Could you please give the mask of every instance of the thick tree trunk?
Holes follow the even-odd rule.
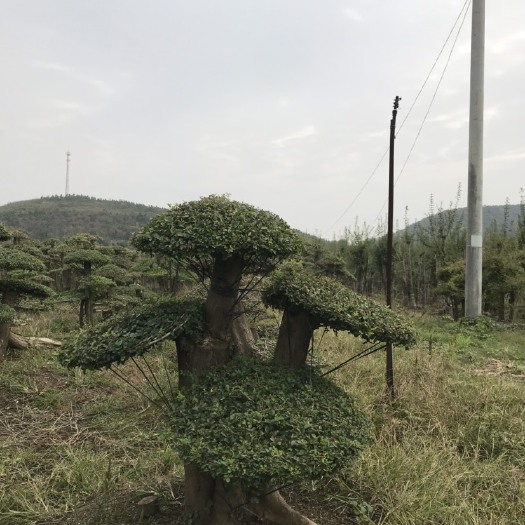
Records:
[[[85,300],[85,307],[86,319],[88,326],[92,326],[94,323],[94,302],[92,298],[88,296]]]
[[[199,344],[181,337],[177,342],[177,350],[179,373],[179,383],[182,388],[188,387],[192,375],[226,365],[237,353],[250,354],[255,352],[253,337],[241,310],[238,299],[238,291],[242,273],[242,260],[234,257],[226,260],[218,259],[215,265],[205,306],[206,328],[207,334]],[[255,505],[247,504],[247,498],[239,487],[228,487],[220,480],[216,480],[191,464],[185,464],[185,509],[192,525],[234,525],[234,508],[246,505],[270,521],[278,525],[316,525],[289,507],[277,492],[265,496]],[[309,316],[303,312],[295,313],[287,312],[280,331],[279,340],[275,357],[282,365],[294,368],[304,365],[312,334],[312,328]]]
[[[274,356],[274,360],[284,367],[293,368],[299,368],[305,365],[315,325],[310,315],[303,311],[291,311],[287,308],[284,312],[279,331],[278,339]],[[258,503],[249,505],[251,510],[264,519],[277,525],[316,525],[315,523],[288,505],[279,492],[275,491],[261,498]]]
[[[9,335],[9,347],[12,348],[19,350],[23,350],[27,349],[30,345],[29,339],[14,333],[11,331]]]
[[[215,488],[215,479],[199,470],[195,465],[189,464],[184,465],[185,473],[185,483],[184,487],[185,511],[191,521],[191,525],[209,525],[213,508]]]
[[[9,345],[9,339],[11,331],[11,322],[6,323],[0,323],[0,362],[5,358]],[[17,297],[16,292],[8,291],[3,293],[2,299],[1,303],[11,307],[14,307],[17,301]]]
[[[305,364],[313,332],[313,328],[309,314],[303,311],[297,311],[293,312],[288,309],[285,309],[279,330],[278,339],[275,352],[275,361],[284,367],[297,368]]]
[[[63,343],[49,338],[33,337],[28,337],[22,336],[13,332],[10,325],[0,325],[0,361],[4,358],[7,353],[8,349],[25,350],[32,346],[43,346],[60,347]],[[7,339],[7,345],[3,342]]]
[[[190,385],[192,374],[198,374],[211,369],[223,366],[229,362],[234,356],[234,349],[230,341],[218,339],[210,337],[207,337],[197,343],[187,339],[181,338],[177,340],[177,353],[179,377],[179,384],[182,389]]]
[[[501,323],[505,321],[505,299],[506,293],[502,292],[498,294],[497,299],[497,311],[498,319]]]
[[[238,301],[238,294],[239,286],[242,276],[243,264],[242,259],[235,257],[227,259],[217,258],[215,262],[213,272],[205,306],[206,326],[210,335],[218,339],[231,339],[231,334],[232,322],[235,316],[240,315],[235,311]]]
[[[179,383],[182,388],[187,387],[191,379],[191,374],[196,374],[226,365],[234,356],[236,346],[243,345],[242,317],[237,313],[239,284],[242,276],[243,263],[240,258],[234,257],[225,260],[218,258],[215,263],[210,286],[205,305],[205,312],[207,336],[198,343],[182,338],[177,341],[177,350],[179,373]],[[199,470],[195,465],[187,464],[185,468],[185,510],[193,525],[210,525],[212,513],[219,511],[215,509],[216,494],[216,482],[212,477]],[[235,345],[233,325],[236,325],[238,345]]]
[[[84,328],[84,323],[86,312],[86,301],[85,299],[81,299],[80,303],[79,312],[79,324],[80,328]]]
[[[278,491],[275,491],[260,497],[258,501],[252,501],[253,498],[248,498],[241,488],[237,486],[226,486],[221,480],[217,480],[214,493],[213,508],[208,525],[233,525],[239,522],[239,514],[248,511],[253,518],[254,514],[259,520],[264,519],[266,523],[271,523],[277,525],[317,525],[312,521],[288,505]]]
[[[250,505],[250,509],[268,522],[278,525],[317,525],[312,521],[288,505],[281,495],[276,491],[260,499],[258,503]]]
[[[4,359],[6,355],[9,343],[9,339],[11,328],[11,323],[0,323],[0,362]]]
[[[255,338],[244,313],[234,317],[232,327],[232,336],[235,349],[235,354],[238,354],[248,356],[254,356],[257,351]]]
[[[32,346],[39,346],[58,347],[63,346],[61,342],[49,338],[37,337],[28,337],[20,335],[15,333],[11,330],[9,337],[9,347],[20,350],[24,350]]]

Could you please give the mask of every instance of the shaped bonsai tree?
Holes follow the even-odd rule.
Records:
[[[77,234],[68,240],[68,244],[71,250],[63,257],[63,262],[71,269],[78,274],[75,287],[77,292],[80,296],[79,319],[79,324],[81,328],[86,323],[91,326],[94,322],[94,302],[106,293],[111,287],[115,286],[115,282],[109,278],[93,273],[94,269],[110,262],[110,258],[97,249],[96,245],[97,237],[87,234]]]
[[[301,242],[287,224],[275,215],[223,197],[214,196],[172,207],[168,212],[153,219],[134,239],[135,246],[146,252],[170,257],[192,271],[208,287],[204,300],[187,297],[170,299],[118,316],[83,333],[61,351],[62,364],[92,369],[108,367],[128,359],[137,360],[157,342],[170,337],[176,341],[180,391],[159,393],[173,428],[173,443],[185,463],[185,506],[193,524],[229,525],[234,522],[234,510],[247,506],[262,517],[276,524],[307,525],[313,522],[288,506],[279,493],[277,487],[335,473],[362,449],[370,434],[367,418],[354,401],[335,385],[305,364],[306,354],[314,328],[324,326],[351,331],[370,341],[392,341],[406,345],[413,341],[413,331],[391,312],[348,293],[344,286],[328,279],[308,276],[299,269],[285,268],[277,273],[264,295],[267,303],[285,310],[274,361],[266,362],[255,357],[243,325],[242,297],[254,284],[299,250]],[[365,319],[369,313],[375,316],[373,321]],[[334,302],[334,294],[342,297]]]
[[[21,298],[26,297],[45,298],[52,294],[52,290],[41,283],[42,279],[42,274],[45,270],[45,265],[41,260],[34,256],[11,246],[0,246],[0,360],[4,359],[9,343],[12,324],[15,318],[15,308]],[[7,236],[5,232],[0,229],[0,236],[5,240]]]

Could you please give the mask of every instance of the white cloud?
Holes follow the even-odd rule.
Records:
[[[102,80],[95,78],[83,77],[85,78],[79,77],[80,79],[84,80],[87,84],[92,86],[98,91],[100,95],[107,96],[113,95],[115,92],[114,88],[108,83]]]
[[[525,159],[525,151],[521,150],[522,151],[513,151],[485,158],[485,162],[506,162],[520,160]]]
[[[364,19],[360,12],[355,9],[351,8],[348,7],[343,10],[343,13],[345,17],[352,21],[359,22],[365,21],[364,20]]]
[[[522,30],[507,36],[503,38],[492,42],[488,41],[488,48],[492,53],[497,54],[507,53],[511,51],[517,45],[519,45],[521,41],[525,40],[525,31]]]
[[[317,134],[315,125],[310,125],[296,132],[272,141],[271,142],[274,146],[279,147],[283,147],[289,142],[298,140],[306,138],[313,136]]]
[[[63,64],[57,63],[58,62],[38,61],[32,61],[32,65],[37,68],[42,69],[60,72],[69,72],[70,70],[68,67]]]
[[[84,73],[80,71],[76,71],[70,67],[64,64],[56,62],[36,60],[30,64],[39,69],[60,73],[83,84],[93,87],[98,94],[105,96],[109,96],[115,93],[114,88],[106,81],[94,76]]]
[[[458,129],[468,124],[469,118],[469,114],[468,109],[461,110],[439,115],[429,119],[429,123],[443,123],[444,126],[450,129]]]

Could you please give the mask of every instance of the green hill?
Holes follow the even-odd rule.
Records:
[[[38,199],[19,201],[0,206],[0,222],[10,229],[19,229],[28,232],[31,237],[40,240],[55,238],[63,240],[77,233],[90,233],[99,236],[106,244],[127,244],[132,234],[144,226],[148,220],[165,210],[165,208],[144,205],[121,200],[108,200],[79,195],[42,197]],[[499,227],[504,223],[505,206],[483,206],[483,221],[485,230],[495,222]],[[520,213],[520,205],[509,205],[508,210],[508,226],[510,231],[515,231]],[[457,208],[457,216],[466,228],[467,208]],[[411,225],[411,229],[417,226],[428,228],[428,217]],[[313,240],[317,237],[302,233],[304,237]],[[321,243],[331,245],[334,241],[325,241]],[[435,214],[446,213],[446,209]]]
[[[509,232],[515,232],[518,226],[519,217],[521,212],[521,204],[514,205],[489,205],[483,206],[482,217],[484,231],[494,227],[494,225],[501,228],[505,221],[505,215],[507,212],[507,227]],[[457,219],[465,229],[467,226],[467,208],[457,208],[456,213]],[[427,217],[410,225],[410,229],[418,227],[425,229],[429,228],[429,218]],[[451,210],[441,210],[435,213],[435,218],[439,218],[440,215],[446,214],[451,212]]]
[[[35,239],[42,240],[53,238],[64,240],[77,233],[89,233],[100,237],[106,244],[127,244],[132,234],[140,229],[148,220],[164,211],[163,208],[138,204],[120,200],[109,200],[77,195],[65,196],[54,196],[15,202],[0,206],[0,222],[10,229],[19,229],[27,232]]]

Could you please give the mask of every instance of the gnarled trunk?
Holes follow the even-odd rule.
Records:
[[[215,263],[209,291],[205,305],[206,329],[207,335],[198,343],[182,338],[177,341],[177,351],[179,374],[179,383],[182,388],[187,387],[192,378],[189,374],[197,374],[208,370],[226,365],[233,357],[234,353],[233,334],[232,326],[236,315],[235,311],[238,300],[238,291],[242,273],[243,264],[240,258],[234,257],[229,259],[218,258]],[[216,483],[214,479],[192,464],[185,464],[185,510],[191,520],[192,525],[209,525],[214,506]]]
[[[11,323],[0,323],[0,362],[4,359],[6,355],[9,343],[9,339],[11,328]]]
[[[12,322],[7,322],[5,323],[0,323],[0,361],[2,361],[5,357],[8,349]],[[17,296],[15,292],[7,291],[3,293],[2,301],[1,302],[7,306],[14,307],[17,301]]]
[[[254,346],[253,335],[249,329],[238,301],[238,292],[242,271],[242,260],[237,258],[220,259],[216,261],[205,306],[206,334],[202,341],[196,342],[183,338],[177,339],[177,351],[179,374],[179,383],[182,388],[188,387],[192,375],[225,365],[237,354],[254,354]],[[291,508],[284,500],[277,491],[261,497],[257,503],[248,503],[248,497],[240,487],[231,487],[203,472],[194,464],[185,464],[185,510],[193,525],[232,525],[236,522],[234,516],[235,512],[244,506],[269,521],[278,525],[315,525],[315,523]],[[309,315],[303,312],[285,312],[279,335],[275,359],[284,366],[295,368],[304,365],[313,331]]]
[[[207,525],[233,525],[239,522],[239,514],[248,511],[251,516],[255,515],[259,518],[276,525],[316,525],[315,523],[291,507],[277,491],[266,491],[258,498],[248,497],[241,487],[228,485],[217,479],[215,486],[213,501],[213,508]]]
[[[301,310],[297,311],[292,311],[288,308],[284,312],[279,331],[278,339],[274,356],[275,361],[283,366],[291,368],[299,368],[305,364],[313,332],[312,321],[310,315],[306,312]]]
[[[277,525],[317,525],[313,521],[308,518],[288,505],[278,491],[276,491],[261,498],[259,502],[249,505],[250,509],[262,518]]]

